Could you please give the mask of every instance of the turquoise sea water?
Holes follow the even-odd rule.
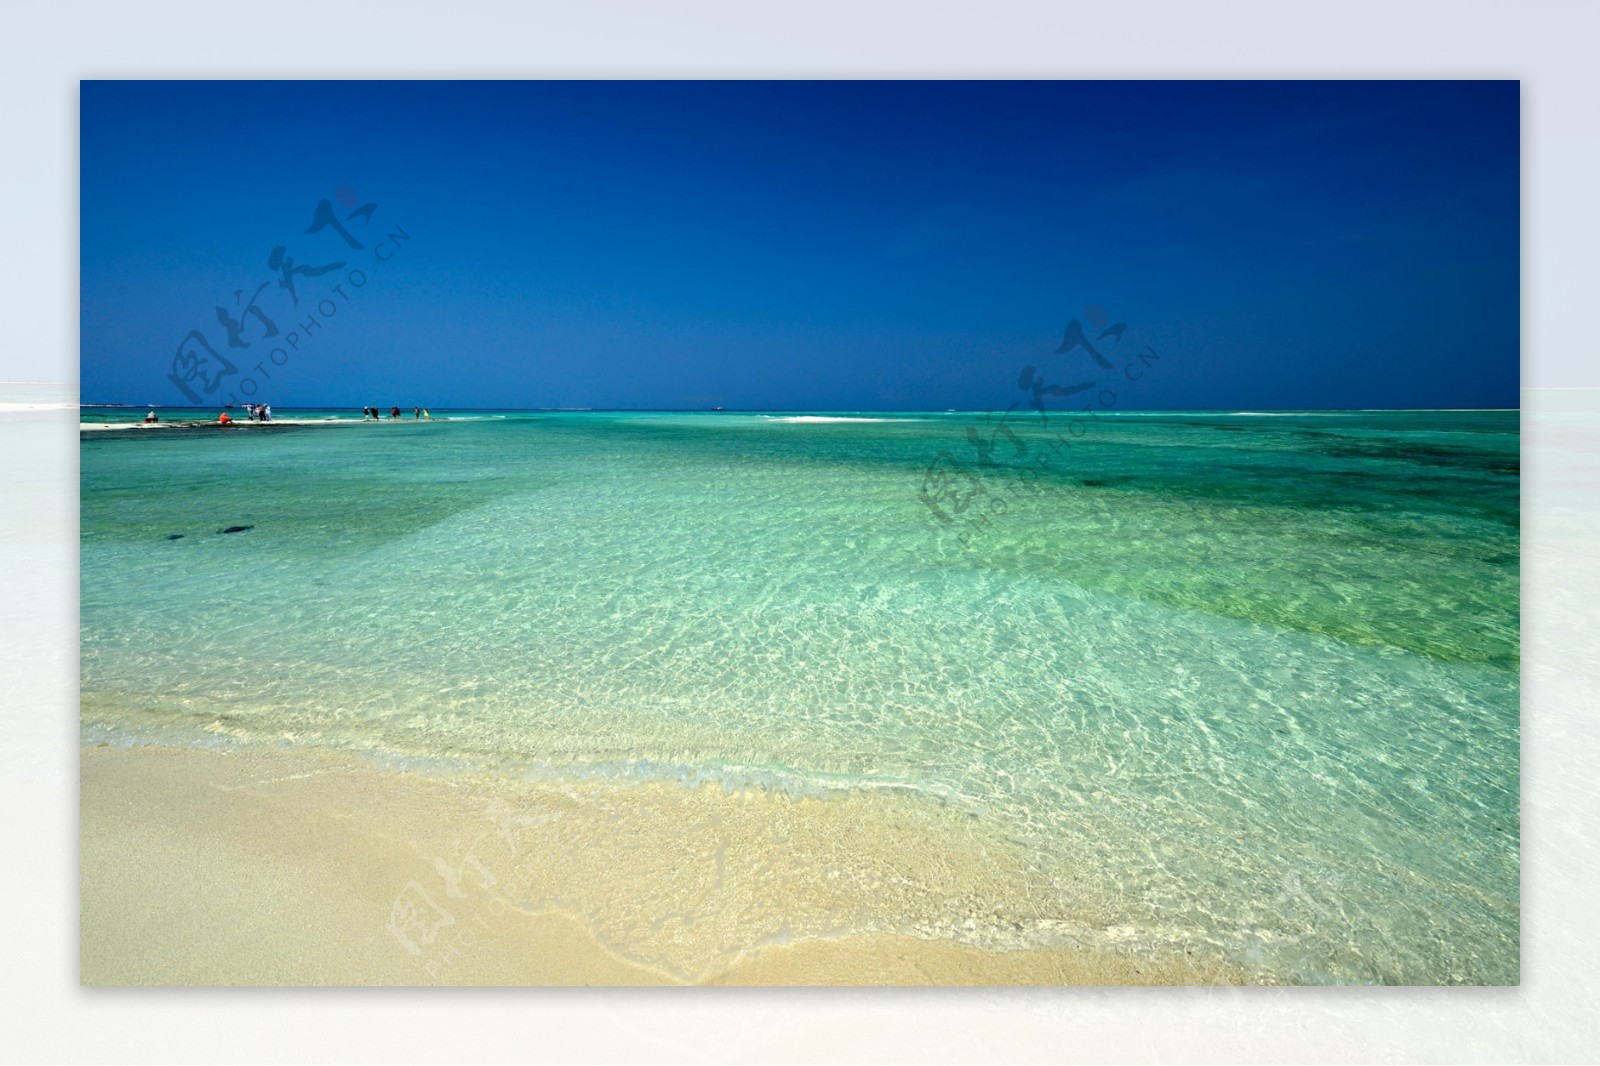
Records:
[[[960,806],[1025,850],[1070,909],[1072,885],[1093,878],[1126,912],[1107,923],[1124,941],[1192,945],[1272,981],[1516,982],[1519,911],[1519,436],[1517,412],[1109,413],[1075,426],[1018,419],[1009,438],[972,414],[857,414],[838,422],[759,414],[435,412],[434,422],[83,432],[81,448],[82,688],[86,739],[325,745],[521,773],[662,777],[827,795],[893,789]],[[84,420],[138,420],[139,410],[84,412]],[[985,466],[967,431],[992,448]]]

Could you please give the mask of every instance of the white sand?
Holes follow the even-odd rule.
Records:
[[[965,815],[880,804],[687,789],[675,784],[570,786],[400,773],[329,752],[87,747],[81,750],[81,979],[84,984],[1202,984],[1232,978],[1176,958],[1154,959],[1107,951],[982,950],[931,929],[917,935],[843,933],[897,907],[962,916],[983,908],[1031,922],[1035,888],[1000,850],[976,844]],[[793,928],[825,928],[829,920],[842,927],[833,935],[792,937]]]

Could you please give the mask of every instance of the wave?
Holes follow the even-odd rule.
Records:
[[[888,793],[918,796],[975,816],[985,812],[982,801],[947,783],[917,781],[890,775],[837,773],[773,763],[675,761],[646,756],[555,760],[464,750],[425,752],[362,735],[300,734],[289,740],[285,735],[216,719],[204,724],[171,712],[154,721],[132,719],[115,714],[94,714],[80,722],[80,742],[122,748],[193,748],[204,750],[296,749],[341,752],[363,758],[392,771],[445,775],[487,776],[516,780],[553,783],[608,782],[624,787],[651,782],[674,782],[688,788],[714,787],[727,795],[748,790],[811,799],[830,799],[870,793]]]
[[[864,423],[925,421],[920,418],[900,418],[849,416],[832,416],[810,415],[786,416],[763,415],[762,417],[771,421],[790,423]]]

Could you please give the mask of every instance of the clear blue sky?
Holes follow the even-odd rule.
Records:
[[[210,404],[255,378],[255,397],[280,405],[855,409],[992,408],[1014,403],[1022,364],[1066,384],[1095,370],[1082,351],[1054,355],[1067,323],[1095,304],[1164,357],[1123,406],[1166,408],[1513,407],[1519,405],[1519,85],[1515,82],[414,82],[84,82],[81,95],[81,383],[84,402],[185,403],[173,373]],[[281,246],[293,271],[345,263],[324,275],[293,273],[298,308],[268,261]],[[324,199],[359,251],[330,227],[305,233]],[[223,363],[184,340],[197,329]],[[217,307],[240,324],[233,348]],[[258,317],[241,312],[261,284]]]

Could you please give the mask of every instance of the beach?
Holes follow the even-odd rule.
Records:
[[[1032,925],[1051,919],[1014,857],[974,837],[963,816],[915,807],[864,812],[851,803],[659,786],[586,789],[390,771],[333,753],[96,748],[82,751],[82,979],[85,984],[833,984],[1183,984],[1236,982],[1232,972],[1202,969],[1179,950],[1154,958],[1107,950],[986,951],[956,942],[951,934],[977,914]],[[864,931],[894,893],[922,896],[922,905],[947,915],[948,927],[913,936]],[[792,941],[788,929],[830,920],[842,926],[828,936]]]
[[[87,984],[820,983],[824,984],[1515,983],[1518,972],[1518,433],[1516,412],[1131,413],[1101,418],[1082,437],[1024,423],[984,461],[967,446],[983,415],[936,412],[666,413],[436,412],[433,423],[327,423],[328,412],[287,412],[275,431],[81,432],[82,981]]]

